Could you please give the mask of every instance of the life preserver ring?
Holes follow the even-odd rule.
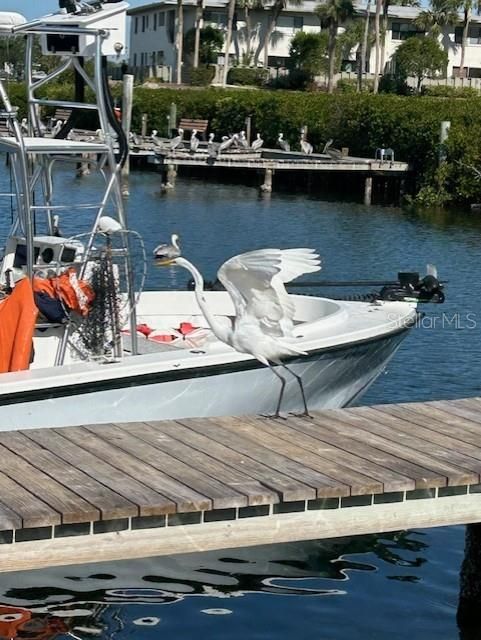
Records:
[[[31,619],[32,615],[28,609],[10,606],[0,606],[0,639],[11,639],[17,637],[18,630],[23,624]]]

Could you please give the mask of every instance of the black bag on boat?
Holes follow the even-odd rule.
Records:
[[[56,323],[62,323],[66,321],[67,317],[65,310],[60,300],[53,298],[44,292],[34,292],[34,297],[35,303],[40,312],[49,322]]]

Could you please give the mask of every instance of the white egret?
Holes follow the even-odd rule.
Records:
[[[204,281],[202,275],[192,263],[180,256],[163,262],[163,264],[175,264],[183,267],[191,273],[194,279],[196,300],[216,338],[242,353],[249,354],[271,369],[281,382],[281,389],[274,416],[278,417],[285,388],[286,380],[273,365],[284,368],[297,379],[302,396],[304,414],[309,415],[301,377],[281,361],[283,357],[306,355],[294,342],[293,325],[295,306],[283,285],[305,273],[317,272],[320,268],[320,259],[314,250],[305,248],[283,249],[261,249],[238,255],[226,261],[217,272],[218,278],[229,294],[235,307],[235,315],[232,326],[227,326],[218,319],[209,307],[204,294]]]
[[[181,255],[180,245],[179,243],[180,239],[178,234],[174,233],[171,236],[171,244],[166,243],[160,244],[154,249],[153,253],[156,260],[171,260],[176,258]]]

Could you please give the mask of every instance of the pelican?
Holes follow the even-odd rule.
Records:
[[[257,133],[257,135],[256,140],[254,140],[251,146],[252,149],[256,151],[258,150],[262,147],[264,142],[260,135],[260,133]]]
[[[283,133],[279,133],[278,140],[278,144],[281,148],[284,151],[288,152],[290,151],[290,147],[289,143],[285,140],[283,138]]]
[[[155,146],[162,146],[162,142],[160,138],[158,138],[157,133],[158,135],[158,131],[154,129],[153,131],[152,129],[151,135],[150,137]]]
[[[141,137],[137,134],[134,132],[130,132],[129,137],[130,141],[136,146],[140,146],[142,143]]]
[[[63,121],[59,119],[60,120],[57,120],[55,125],[52,129],[51,132],[51,136],[55,138],[58,134],[62,128],[63,124]]]
[[[231,147],[235,140],[237,136],[237,134],[235,134],[231,137],[225,136],[222,137],[222,141],[219,147],[219,151],[220,153],[226,150]]]
[[[244,149],[248,149],[249,145],[246,137],[246,133],[244,130],[239,133],[238,139],[237,139],[239,147],[240,147]]]
[[[164,243],[160,244],[154,249],[153,253],[155,259],[159,261],[166,260],[173,260],[181,256],[180,246],[179,242],[180,240],[179,236],[174,232],[171,236],[171,244]]]
[[[193,128],[190,140],[190,150],[193,154],[197,151],[199,144],[200,141],[196,134],[197,134],[197,130]]]
[[[209,135],[207,147],[208,151],[208,155],[210,158],[214,158],[218,156],[219,150],[219,143],[214,142],[215,135],[214,133],[210,133]]]
[[[328,149],[330,148],[333,142],[333,140],[331,137],[325,144],[323,149],[321,153],[323,154],[327,154]]]
[[[313,146],[308,141],[303,138],[301,138],[300,143],[301,149],[304,154],[308,155],[312,154],[313,150]]]
[[[22,133],[28,134],[29,127],[28,126],[28,122],[27,118],[23,118],[21,121],[21,129]]]
[[[184,131],[181,127],[178,130],[178,135],[172,139],[169,146],[170,150],[173,150],[182,148],[183,144],[183,135]]]
[[[306,273],[317,272],[320,268],[319,256],[311,249],[303,248],[285,249],[261,249],[238,255],[226,261],[218,270],[217,277],[229,294],[235,307],[235,316],[233,325],[229,326],[221,322],[210,308],[204,295],[204,281],[202,275],[194,265],[181,256],[163,262],[163,264],[175,264],[186,269],[193,275],[196,298],[205,318],[216,337],[239,352],[249,354],[268,367],[281,382],[281,389],[274,416],[278,417],[287,380],[273,367],[276,365],[283,368],[296,378],[301,392],[305,415],[309,415],[302,380],[295,372],[282,362],[282,357],[307,355],[295,345],[293,333],[295,306],[288,295],[284,284]]]

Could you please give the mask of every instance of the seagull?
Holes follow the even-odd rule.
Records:
[[[153,253],[154,257],[157,261],[168,260],[173,260],[181,255],[179,240],[180,241],[178,234],[174,233],[171,236],[171,244],[164,243],[160,244],[154,249]]]
[[[183,144],[183,135],[184,131],[181,127],[178,130],[178,135],[171,140],[169,146],[170,150],[174,150],[182,148]]]
[[[165,260],[158,264],[175,264],[188,270],[193,276],[197,301],[212,331],[217,338],[239,352],[249,354],[268,367],[281,382],[281,389],[274,416],[278,418],[287,379],[273,366],[281,367],[296,378],[301,392],[305,415],[309,416],[302,380],[294,371],[282,362],[283,357],[297,357],[307,354],[295,344],[295,338],[293,334],[295,306],[283,285],[305,273],[317,272],[320,268],[319,255],[312,249],[304,248],[284,249],[258,249],[229,259],[218,270],[217,276],[231,297],[236,313],[231,326],[219,321],[213,309],[209,308],[204,293],[204,281],[202,275],[192,263],[180,256],[170,260]]]
[[[260,135],[260,133],[257,133],[257,137],[256,140],[254,140],[251,146],[252,149],[256,151],[260,149],[263,145],[264,142]]]
[[[284,151],[288,152],[290,151],[290,147],[289,143],[285,140],[283,138],[283,133],[279,133],[278,140],[278,144],[281,148]]]
[[[199,144],[200,141],[196,134],[197,134],[197,130],[193,128],[190,140],[190,150],[193,154],[197,151]]]

